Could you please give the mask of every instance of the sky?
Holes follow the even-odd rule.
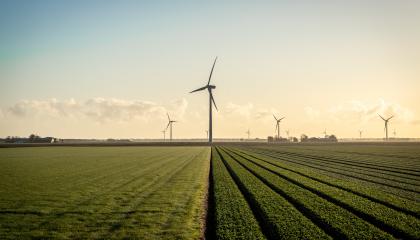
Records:
[[[396,137],[420,137],[420,1],[92,1],[56,1],[2,0],[0,4],[0,137],[13,136],[27,136],[32,133],[63,138],[160,138],[167,123],[167,112],[178,122],[174,124],[174,138],[205,138],[208,125],[208,94],[204,92],[188,94],[193,90],[206,84],[214,58],[218,56],[212,79],[218,111],[214,111],[213,134],[215,138],[245,138],[249,128],[252,137],[266,138],[275,134],[275,122],[273,116],[286,117],[281,124],[281,135],[286,136],[286,129],[293,136],[322,136],[324,130],[341,138],[359,137],[359,130],[363,130],[363,137],[384,137],[384,124],[377,114],[387,117],[394,115],[389,125],[390,136],[396,131]]]

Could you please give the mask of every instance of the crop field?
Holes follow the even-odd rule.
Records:
[[[229,239],[247,236],[252,239],[420,239],[420,148],[413,146],[313,145],[263,145],[243,146],[219,146],[212,149],[212,183],[214,195],[214,238]]]
[[[204,208],[209,170],[210,148],[206,147],[37,147],[0,149],[0,239],[31,239],[35,238],[82,239],[120,239],[124,238],[133,239],[197,239],[201,234],[205,215]]]
[[[414,144],[336,144],[314,145],[291,144],[287,145],[267,144],[222,144],[211,147],[205,146],[88,146],[0,148],[0,239],[198,239],[202,238],[211,239],[420,239],[420,147]]]

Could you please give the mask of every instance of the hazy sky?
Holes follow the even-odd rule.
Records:
[[[214,92],[219,111],[214,114],[214,137],[246,137],[246,129],[250,129],[252,137],[264,137],[274,134],[275,123],[271,113],[286,117],[281,126],[283,137],[287,128],[294,137],[304,133],[317,137],[326,129],[340,137],[356,137],[362,128],[366,137],[383,137],[383,123],[376,114],[396,115],[390,124],[390,136],[396,128],[398,137],[420,137],[420,1],[248,1],[92,1],[0,1],[0,137],[11,135],[26,136],[33,132],[44,136],[94,138],[159,138],[166,123],[166,111],[179,121],[174,126],[174,138],[204,137],[208,124],[208,96],[206,92],[191,94],[187,92],[205,85],[215,55],[219,57],[212,80],[217,87]]]

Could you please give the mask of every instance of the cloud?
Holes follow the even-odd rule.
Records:
[[[180,99],[173,102],[166,107],[162,105],[149,101],[133,100],[128,100],[112,98],[108,99],[104,98],[92,98],[85,101],[77,101],[73,99],[60,101],[56,99],[40,100],[23,100],[8,108],[5,112],[9,115],[21,118],[35,117],[40,116],[56,118],[63,117],[84,117],[99,122],[107,122],[111,121],[124,122],[139,119],[147,121],[153,117],[166,118],[167,112],[177,117],[182,118],[186,111],[188,104],[185,99]]]
[[[248,119],[251,115],[254,107],[252,103],[244,104],[246,105],[241,105],[235,104],[230,102],[230,103],[227,104],[223,111],[223,113],[227,114],[228,115],[233,114],[237,114],[241,116],[248,117]]]
[[[385,117],[395,116],[394,121],[407,123],[411,123],[415,121],[415,116],[413,111],[400,105],[396,103],[391,103],[381,99],[374,103],[366,103],[359,101],[350,101],[344,104],[330,108],[328,111],[333,119],[338,120],[360,121],[365,122],[378,118],[378,114],[379,114]]]

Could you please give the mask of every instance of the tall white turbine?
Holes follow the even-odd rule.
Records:
[[[250,130],[249,129],[244,133],[247,133],[248,137],[248,141],[250,138]]]
[[[208,81],[207,85],[205,85],[205,86],[192,91],[189,93],[195,93],[193,92],[201,91],[207,89],[209,94],[209,126],[208,133],[209,131],[208,137],[210,144],[212,141],[212,106],[213,104],[217,111],[218,110],[214,99],[211,91],[217,87],[214,85],[210,85],[210,83],[211,79],[215,64],[217,60],[217,57],[216,57],[212,66]]]
[[[172,141],[172,126],[174,122],[176,122],[175,120],[171,120],[168,113],[167,114],[168,120],[168,124],[165,130],[165,132],[168,128],[169,126],[170,130],[170,141]]]
[[[388,124],[389,120],[393,118],[395,116],[392,116],[386,119],[380,115],[378,113],[378,117],[379,115],[380,117],[384,122],[385,128],[384,126],[385,135],[385,139],[388,140]]]
[[[278,119],[273,113],[273,116],[276,121],[277,138],[278,139],[280,139],[280,123],[285,117]]]
[[[325,128],[323,134],[324,132],[324,138],[328,137],[327,136],[327,132]]]

